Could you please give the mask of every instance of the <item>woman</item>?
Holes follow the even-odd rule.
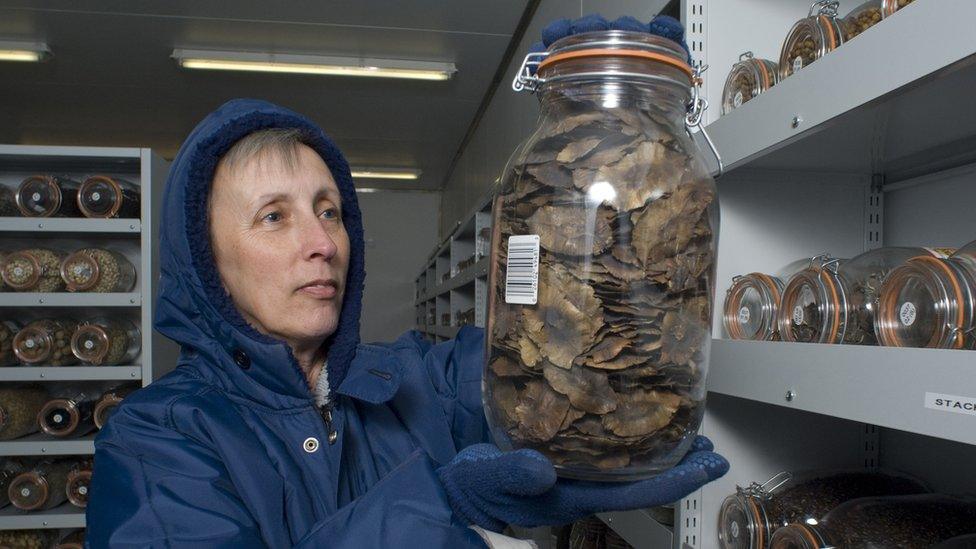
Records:
[[[595,511],[652,505],[676,500],[724,472],[728,465],[704,443],[681,466],[653,480],[623,486],[556,481],[551,464],[540,454],[526,450],[504,454],[488,444],[480,394],[483,342],[480,330],[463,329],[453,341],[433,347],[413,332],[388,345],[360,345],[357,336],[364,279],[362,226],[350,172],[341,153],[316,125],[295,113],[258,100],[234,100],[217,109],[197,126],[176,156],[166,185],[161,227],[161,274],[154,327],[183,346],[177,369],[123,402],[96,440],[94,480],[88,512],[88,544],[93,547],[378,547],[421,543],[431,547],[483,547],[488,533],[471,525],[498,530],[507,522],[529,525],[565,523]]]

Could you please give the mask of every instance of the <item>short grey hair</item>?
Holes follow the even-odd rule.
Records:
[[[232,173],[240,168],[250,160],[268,155],[280,159],[288,169],[293,169],[297,163],[299,145],[306,144],[306,138],[302,131],[296,128],[270,128],[251,133],[236,142],[221,158],[216,170],[226,170]]]

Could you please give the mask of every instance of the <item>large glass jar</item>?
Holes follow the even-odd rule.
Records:
[[[64,252],[43,248],[34,248],[13,252],[6,255],[2,267],[2,277],[5,284],[15,291],[26,292],[56,292],[64,290],[64,283],[60,273],[60,265],[65,256]]]
[[[24,463],[18,459],[6,458],[0,468],[0,508],[7,506],[10,502],[8,495],[9,485],[16,476],[24,472],[26,468]]]
[[[77,462],[68,475],[66,482],[66,495],[69,502],[77,507],[86,508],[90,492],[92,473],[92,462],[89,460],[82,460]]]
[[[94,412],[94,420],[96,428],[100,429],[104,427],[110,416],[114,413],[118,406],[127,396],[139,388],[139,384],[133,383],[109,389],[97,401]]]
[[[862,497],[920,494],[928,491],[920,482],[907,476],[890,472],[852,470],[848,471],[807,471],[795,473],[785,472],[776,475],[762,484],[754,483],[746,488],[738,487],[736,493],[725,498],[719,511],[719,541],[723,549],[763,549],[769,546],[771,536],[777,529],[794,522],[816,521],[843,502]]]
[[[43,432],[54,437],[65,438],[82,436],[94,430],[94,411],[96,400],[99,395],[92,392],[72,389],[61,390],[59,397],[47,401],[37,415],[37,422]]]
[[[809,266],[792,277],[784,290],[778,313],[779,332],[784,341],[814,343],[871,345],[876,343],[874,321],[882,282],[891,271],[911,258],[922,255],[946,258],[946,250],[922,248],[891,247],[872,250],[849,260],[832,259],[824,255],[814,259]]]
[[[79,209],[84,216],[92,218],[140,218],[140,191],[136,185],[123,179],[101,175],[89,177],[81,184],[77,197]]]
[[[684,126],[693,80],[684,49],[667,39],[640,33],[612,31],[572,35],[554,43],[538,69],[541,112],[536,131],[517,150],[504,174],[494,202],[486,367],[484,377],[486,414],[496,443],[504,449],[533,447],[551,459],[562,477],[598,480],[625,480],[647,477],[674,466],[689,448],[703,414],[710,334],[718,218],[715,186]]]
[[[77,359],[71,351],[71,338],[77,328],[77,323],[73,319],[41,319],[32,322],[19,331],[13,340],[14,352],[19,360],[26,365],[64,366],[77,363]]]
[[[13,341],[20,329],[20,325],[16,322],[11,320],[0,320],[0,366],[8,366],[14,364],[18,361],[13,348]]]
[[[46,392],[35,386],[14,386],[6,385],[0,388],[0,440],[12,440],[38,431],[37,414],[48,398]]]
[[[94,365],[116,365],[131,361],[137,357],[141,348],[141,335],[139,329],[130,321],[120,318],[98,318],[81,323],[73,334],[71,341],[71,348],[74,355],[82,362]]]
[[[795,24],[788,35],[783,45],[779,62],[780,79],[784,79],[821,58],[843,44],[843,34],[840,23],[837,17],[838,1],[820,0],[812,4],[808,16]]]
[[[820,520],[813,523],[795,523],[781,529],[774,534],[771,545],[772,549],[816,549],[836,547],[847,549],[873,549],[878,548],[923,549],[957,536],[976,533],[976,499],[969,497],[929,494],[910,496],[856,499],[837,507]]]
[[[48,459],[38,462],[27,471],[15,477],[8,488],[8,495],[12,504],[19,509],[27,511],[34,511],[50,509],[59,505],[65,501],[67,497],[65,488],[68,475],[75,465],[75,460],[71,458]]]
[[[0,547],[12,549],[48,549],[58,540],[58,530],[54,529],[41,529],[31,530],[20,529],[16,530],[0,530]]]
[[[777,313],[785,283],[797,272],[809,265],[809,260],[801,260],[792,263],[776,274],[761,273],[757,272],[733,277],[733,282],[727,291],[723,309],[723,323],[729,339],[774,341],[780,339],[778,332]]]
[[[927,254],[911,258],[903,265],[891,271],[882,285],[879,303],[879,312],[875,319],[875,327],[880,343],[887,346],[959,349],[976,349],[976,262],[976,240],[961,248],[947,259],[941,259]]]
[[[777,64],[773,61],[755,58],[751,51],[740,55],[739,60],[732,68],[727,78],[723,92],[722,113],[727,114],[738,107],[771,88],[779,81],[779,69]]]
[[[117,251],[99,248],[85,248],[75,252],[63,260],[60,266],[60,273],[69,291],[76,292],[128,292],[134,287],[136,279],[136,272],[134,267],[125,256]]]
[[[17,205],[23,215],[29,217],[72,217],[81,216],[77,204],[78,182],[65,177],[45,175],[34,175],[23,180],[18,189],[16,196]]]

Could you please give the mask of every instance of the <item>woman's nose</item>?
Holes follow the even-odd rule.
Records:
[[[334,225],[326,226],[319,217],[312,215],[311,219],[301,224],[299,228],[300,233],[299,237],[302,247],[302,251],[304,259],[313,259],[317,257],[321,257],[326,260],[331,259],[336,253],[338,249],[333,235],[328,228]]]

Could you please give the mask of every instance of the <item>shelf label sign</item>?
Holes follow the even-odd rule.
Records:
[[[967,415],[976,416],[976,397],[967,397],[929,392],[925,392],[925,407],[930,409]]]
[[[509,236],[506,272],[505,303],[534,305],[537,303],[538,287],[540,247],[540,235]]]

